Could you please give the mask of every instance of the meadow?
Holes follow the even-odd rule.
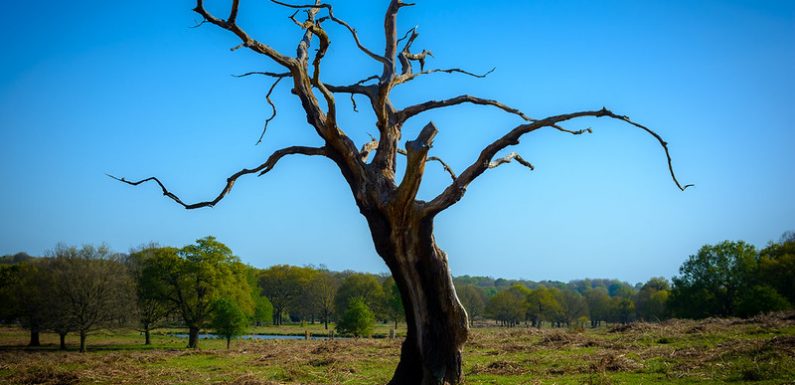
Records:
[[[718,383],[795,384],[795,313],[745,319],[672,320],[661,323],[637,323],[592,329],[532,328],[525,327],[503,328],[485,324],[476,325],[466,346],[464,370],[466,384],[711,384]],[[136,331],[99,331],[89,335],[89,353],[74,352],[76,340],[68,339],[71,351],[57,351],[57,335],[42,334],[42,348],[26,349],[27,335],[21,328],[0,328],[0,384],[218,384],[243,385],[300,384],[385,384],[397,362],[401,339],[380,338],[320,340],[236,340],[228,351],[221,339],[202,339],[199,350],[184,349],[186,340],[172,335],[179,330],[162,330],[153,335],[153,345],[144,347],[142,336]],[[264,333],[299,334],[308,329],[317,334],[322,332],[320,325],[261,327],[253,331]],[[388,330],[388,325],[380,325],[376,332]]]

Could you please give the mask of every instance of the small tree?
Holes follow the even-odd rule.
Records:
[[[166,299],[168,290],[167,283],[163,280],[159,279],[158,272],[153,270],[159,268],[155,262],[156,254],[169,250],[152,245],[131,253],[127,260],[127,265],[136,287],[136,299],[138,319],[145,337],[145,345],[151,345],[151,330],[173,310],[173,305]]]
[[[254,309],[254,314],[252,320],[256,326],[260,326],[266,324],[270,324],[273,319],[273,306],[267,297],[263,296],[257,292],[256,295],[253,295],[255,308]]]
[[[248,325],[248,318],[245,313],[236,302],[227,298],[223,298],[216,300],[213,304],[213,312],[211,326],[216,334],[226,339],[226,344],[228,350],[230,347],[231,339],[244,334]]]
[[[356,297],[348,301],[348,305],[337,325],[337,330],[340,334],[349,335],[356,337],[366,337],[371,336],[375,319],[373,314],[362,297]]]

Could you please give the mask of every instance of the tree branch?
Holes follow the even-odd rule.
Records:
[[[520,125],[510,131],[484,148],[475,162],[465,169],[459,177],[440,194],[425,206],[429,214],[435,214],[454,204],[463,197],[468,185],[479,176],[493,164],[498,165],[499,161],[492,162],[492,158],[501,150],[509,146],[517,144],[522,136],[543,127],[549,127],[560,129],[558,123],[581,117],[607,117],[623,121],[641,129],[653,136],[659,143],[663,149],[667,159],[668,168],[672,179],[677,187],[682,191],[694,185],[690,184],[682,186],[678,180],[673,169],[672,161],[667,144],[660,135],[647,127],[633,121],[626,116],[616,114],[604,108],[596,111],[584,111],[561,115],[552,116],[526,124]],[[578,131],[565,130],[569,132],[578,134]]]
[[[272,102],[271,97],[272,93],[277,85],[284,78],[279,76],[274,82],[269,89],[266,95],[266,99],[267,103],[271,106],[272,112],[271,116],[265,120],[263,129],[260,136],[257,141],[256,145],[260,144],[267,130],[269,123],[276,117],[277,111],[275,104]]]
[[[529,121],[536,121],[519,110],[508,106],[498,101],[489,99],[485,99],[468,95],[462,95],[453,98],[442,100],[434,100],[407,107],[396,113],[396,121],[403,122],[416,115],[434,109],[449,107],[465,103],[494,106],[504,111],[518,116],[524,120]]]
[[[396,80],[396,84],[406,83],[420,76],[425,75],[436,73],[447,73],[449,74],[458,73],[466,75],[477,78],[484,78],[496,70],[496,66],[488,71],[482,74],[478,74],[458,68],[442,69],[436,69],[426,70],[416,73],[411,73],[402,75],[399,79]]]
[[[297,5],[291,4],[276,0],[269,0],[276,4],[295,9],[319,8],[323,8],[327,10],[330,19],[336,23],[341,25],[348,29],[354,39],[355,43],[360,50],[375,60],[380,62],[386,65],[388,61],[386,58],[376,54],[367,48],[362,44],[358,35],[357,31],[346,22],[334,16],[332,5],[323,3],[317,4]]]
[[[495,168],[503,164],[510,163],[514,160],[518,163],[530,169],[531,171],[535,169],[533,165],[520,156],[517,152],[512,152],[507,155],[503,157],[496,160],[490,162],[488,166],[489,170]]]
[[[196,0],[196,6],[193,10],[204,18],[204,20],[222,28],[231,31],[241,39],[242,45],[256,52],[269,57],[278,63],[289,68],[295,64],[292,59],[280,53],[275,49],[252,38],[241,28],[235,23],[239,5],[239,0],[233,0],[228,20],[223,20],[212,15],[204,7],[204,0]]]
[[[161,181],[156,177],[151,177],[135,181],[131,181],[124,178],[119,178],[109,174],[106,175],[116,180],[130,185],[137,186],[146,182],[153,181],[161,188],[163,195],[171,199],[182,206],[186,209],[195,209],[205,207],[213,207],[225,197],[231,191],[234,184],[239,177],[250,174],[257,173],[261,176],[272,170],[280,159],[287,155],[299,154],[311,156],[315,156],[319,155],[328,156],[327,149],[322,147],[291,146],[275,151],[265,162],[252,169],[243,169],[237,172],[228,178],[226,184],[220,193],[212,200],[189,204],[185,203],[176,195],[169,191]]]
[[[407,159],[405,172],[402,180],[396,191],[397,207],[402,208],[414,200],[421,183],[425,165],[427,160],[427,154],[431,147],[434,138],[439,131],[431,121],[420,131],[416,139],[406,142],[406,155]]]

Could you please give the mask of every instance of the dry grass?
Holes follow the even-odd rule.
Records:
[[[678,384],[717,383],[795,384],[795,318],[789,313],[747,319],[710,319],[699,321],[672,320],[659,324],[642,323],[582,331],[558,329],[511,328],[474,328],[465,350],[466,384]],[[223,341],[202,341],[202,350],[187,350],[181,347],[185,342],[166,335],[155,336],[155,349],[142,349],[138,336],[133,333],[101,333],[91,336],[88,342],[96,344],[89,353],[59,352],[52,345],[39,350],[24,349],[25,333],[18,329],[0,329],[0,363],[0,384],[65,384],[145,384],[149,385],[184,384],[272,385],[277,384],[378,384],[387,382],[399,358],[400,340],[370,339],[324,341],[284,340],[257,340],[237,341],[231,350],[225,350]],[[54,337],[44,335],[44,343],[54,344]]]

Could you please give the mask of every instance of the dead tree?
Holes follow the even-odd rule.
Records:
[[[647,132],[660,143],[668,159],[668,167],[675,184],[684,191],[674,174],[666,142],[652,130],[606,108],[564,114],[535,119],[499,101],[464,95],[402,107],[393,105],[389,97],[392,90],[418,77],[439,72],[484,77],[458,68],[444,69],[425,69],[425,62],[432,52],[425,50],[418,52],[411,49],[419,33],[414,29],[399,37],[397,19],[400,9],[414,4],[390,0],[384,18],[385,49],[381,54],[366,47],[353,27],[333,13],[331,4],[317,2],[307,5],[295,5],[276,0],[270,2],[295,10],[290,19],[303,30],[294,56],[287,55],[252,37],[237,21],[239,0],[232,0],[225,19],[208,12],[201,0],[197,0],[195,10],[203,19],[201,24],[211,24],[235,34],[241,43],[234,49],[244,48],[265,56],[282,67],[284,72],[252,72],[240,76],[259,75],[274,78],[274,84],[266,93],[273,112],[266,124],[275,116],[276,109],[269,98],[276,84],[283,80],[291,82],[293,94],[299,98],[309,124],[324,141],[321,147],[293,146],[277,150],[258,166],[241,170],[229,177],[220,193],[212,200],[187,204],[155,177],[134,181],[121,178],[121,182],[136,185],[151,181],[159,185],[164,195],[188,209],[214,206],[227,196],[238,178],[251,174],[265,175],[284,157],[290,155],[320,156],[330,159],[339,169],[349,186],[356,204],[368,223],[377,252],[386,263],[397,283],[405,306],[408,329],[399,362],[390,384],[423,384],[458,383],[461,379],[462,349],[468,334],[468,320],[454,290],[446,254],[434,243],[433,226],[435,216],[459,201],[473,181],[488,170],[513,161],[532,169],[532,165],[515,152],[495,159],[499,152],[518,143],[524,135],[543,128],[549,128],[576,135],[591,131],[566,129],[562,124],[573,119],[585,117],[604,117],[620,120]],[[432,122],[425,125],[417,137],[400,147],[402,129],[407,121],[426,112],[462,104],[473,104],[489,106],[517,116],[523,121],[483,149],[474,161],[458,176],[446,162],[429,154],[437,129]],[[350,33],[359,50],[382,67],[381,73],[347,85],[330,84],[321,80],[323,60],[331,43],[327,30],[328,25],[336,25],[345,33]],[[375,114],[378,137],[360,147],[351,140],[337,120],[337,99],[339,95],[365,97]],[[439,162],[453,180],[439,195],[429,201],[418,200],[416,196],[428,161]],[[396,157],[406,156],[405,174],[396,176]]]

